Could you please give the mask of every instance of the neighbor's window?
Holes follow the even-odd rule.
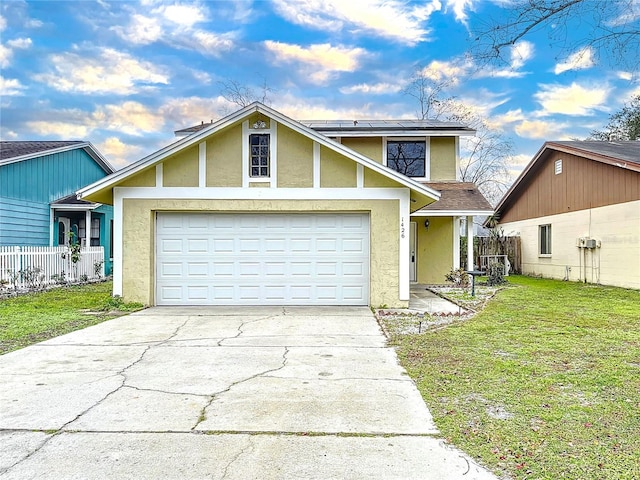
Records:
[[[539,225],[539,255],[551,255],[551,227],[550,223],[545,225]]]
[[[90,226],[90,246],[100,246],[100,220],[97,218],[92,218]],[[86,224],[85,219],[79,219],[79,233],[80,241],[84,242],[86,234]]]
[[[425,141],[387,141],[387,166],[396,171],[410,177],[425,177],[426,163],[426,145]]]
[[[250,177],[270,177],[270,154],[269,150],[270,138],[270,134],[252,134],[249,136],[250,148]]]
[[[555,174],[558,175],[562,173],[562,159],[559,159],[555,161]]]

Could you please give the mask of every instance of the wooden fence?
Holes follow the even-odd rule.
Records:
[[[483,257],[486,258],[496,255],[506,255],[510,264],[511,273],[522,273],[521,256],[521,246],[520,237],[499,237],[498,239],[489,237],[476,237],[474,244],[474,255],[478,266],[483,263]]]
[[[50,247],[30,246],[0,246],[0,285],[6,288],[23,289],[41,288],[51,284],[60,283],[85,281],[104,277],[104,246],[81,248],[79,259],[76,263],[72,262],[70,249],[65,246]]]

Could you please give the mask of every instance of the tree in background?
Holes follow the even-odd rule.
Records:
[[[640,140],[640,95],[637,95],[619,111],[611,115],[608,123],[603,130],[595,130],[591,132],[590,137],[592,139],[605,141],[618,140]]]
[[[461,156],[459,168],[459,180],[474,183],[493,206],[498,202],[512,181],[509,171],[508,164],[513,155],[513,145],[498,131],[490,126],[486,120],[470,106],[463,103],[447,93],[448,89],[454,85],[452,80],[435,78],[425,69],[419,69],[403,93],[416,99],[419,109],[417,116],[423,120],[428,119],[461,123],[476,130],[476,136],[460,138]]]
[[[473,45],[471,51],[471,56],[477,60],[510,64],[510,49],[518,42],[525,39],[542,30],[547,34],[551,47],[567,57],[578,52],[598,58],[606,59],[610,65],[620,68],[627,68],[635,72],[640,61],[640,5],[637,0],[518,0],[503,3],[506,15],[496,19],[488,18],[477,27],[472,29]]]
[[[220,89],[220,94],[229,102],[243,108],[256,101],[258,101],[266,105],[270,105],[271,101],[270,94],[275,92],[267,83],[264,77],[258,93],[252,88],[234,79],[226,79],[218,82]]]

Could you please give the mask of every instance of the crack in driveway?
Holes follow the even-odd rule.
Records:
[[[282,364],[275,368],[268,369],[262,372],[257,373],[246,378],[234,382],[224,389],[211,394],[209,402],[202,408],[200,415],[195,424],[191,429],[193,431],[204,421],[206,420],[206,411],[213,403],[219,395],[229,392],[233,387],[260,377],[263,377],[270,373],[278,371],[286,367],[287,361],[287,356],[289,352],[289,348],[285,346],[282,358]]]
[[[148,351],[155,346],[158,346],[169,341],[179,333],[180,329],[184,327],[189,320],[188,317],[182,324],[178,326],[170,336],[156,345],[152,344],[147,346],[136,360],[131,363],[114,374],[102,378],[104,379],[116,376],[122,376],[122,383],[116,388],[109,392],[96,402],[77,415],[71,420],[65,423],[48,437],[36,448],[26,456],[1,471],[0,472],[2,476],[37,453],[43,448],[56,436],[66,430],[67,427],[92,410],[104,402],[108,398],[123,388],[127,380],[126,371],[141,362]],[[93,382],[99,381],[95,379]]]

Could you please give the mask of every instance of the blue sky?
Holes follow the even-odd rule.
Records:
[[[3,140],[89,140],[118,168],[175,141],[174,130],[220,117],[238,108],[222,98],[220,82],[232,79],[259,92],[263,82],[270,86],[270,106],[296,119],[416,118],[417,102],[402,92],[415,70],[421,69],[437,80],[454,79],[450,93],[473,108],[515,145],[513,171],[520,170],[546,140],[585,138],[592,129],[604,127],[609,116],[640,91],[634,73],[615,67],[573,38],[574,24],[565,33],[571,48],[556,49],[543,30],[524,40],[511,53],[510,65],[480,69],[464,55],[469,47],[469,29],[490,17],[501,18],[510,0],[430,0],[422,1],[376,0],[168,1],[40,1],[4,0],[0,5],[0,135]]]

